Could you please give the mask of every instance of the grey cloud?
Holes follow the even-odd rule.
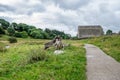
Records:
[[[40,17],[41,22],[36,24],[44,23],[53,24],[64,24],[67,28],[72,29],[72,30],[77,32],[77,29],[78,25],[102,25],[104,29],[105,30],[109,29],[113,29],[113,31],[119,31],[120,29],[120,17],[117,16],[120,14],[120,13],[116,16],[115,12],[117,11],[120,12],[120,6],[118,5],[110,5],[107,1],[103,2],[105,1],[99,3],[95,0],[63,0],[40,0],[40,4],[39,2],[33,5],[29,4],[29,0],[27,0],[21,3],[18,3],[14,8],[9,6],[10,5],[0,5],[0,12],[2,12],[6,13],[6,11],[10,11],[14,13],[12,14],[18,15],[18,14],[30,16],[28,17],[32,18],[31,14],[32,15],[34,13],[38,13],[46,14],[41,17]],[[50,4],[55,4],[53,5],[60,8],[60,11],[58,9],[58,13],[56,9],[54,12],[52,12],[48,13],[45,9],[49,6],[47,5],[52,5]],[[75,14],[78,16],[74,16],[74,13],[72,13],[72,11],[77,13]],[[71,13],[69,11],[67,15],[67,12],[68,10],[72,10]],[[38,15],[38,19],[35,19],[39,21],[39,17]],[[90,5],[91,3],[92,7],[88,5]],[[60,12],[61,10],[63,12]],[[65,10],[65,14],[64,12]],[[73,16],[71,15],[73,14]]]
[[[93,25],[97,24],[102,25],[105,31],[108,29],[111,29],[118,32],[119,30],[120,32],[120,25],[119,20],[120,22],[120,17],[116,16],[115,11],[117,10],[113,9],[110,9],[108,6],[108,4],[102,4],[98,7],[98,11],[97,9],[95,10],[91,10],[93,9],[86,11],[82,11],[84,12],[80,14],[83,15],[84,19],[85,20],[87,24],[93,24]]]
[[[11,11],[11,12],[15,11],[15,8],[7,5],[0,4],[0,12],[6,12]]]
[[[43,12],[45,11],[45,7],[42,5],[35,5],[31,6],[27,6],[26,9],[19,11],[19,8],[16,12],[18,11],[18,14],[22,13],[23,14],[32,15],[33,13],[40,12],[38,13]]]
[[[89,0],[79,0],[78,2],[74,3],[68,2],[67,0],[67,2],[60,0],[59,0],[60,2],[56,4],[59,4],[61,8],[68,9],[73,9],[71,10],[78,9],[80,7],[87,5],[89,2]]]
[[[33,5],[31,5],[27,2],[29,2],[29,0],[24,0],[25,1],[20,3],[16,3],[16,4],[11,6],[9,5],[0,4],[0,12],[6,12],[10,11],[11,13],[18,14],[23,14],[30,15],[36,12],[41,12],[45,11],[45,7],[40,3],[37,3]],[[11,4],[12,4],[12,3],[11,2]]]
[[[82,7],[88,4],[90,0],[72,0],[74,1],[70,0],[42,0],[42,2],[50,4],[51,3],[53,3],[60,6],[60,8],[66,9],[70,9],[75,10],[79,8],[80,7]]]

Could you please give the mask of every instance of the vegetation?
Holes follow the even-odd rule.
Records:
[[[11,37],[7,40],[11,43],[16,43],[17,41],[18,40],[14,37]]]
[[[0,26],[0,35],[3,34],[5,34],[5,32],[3,28],[3,27]]]
[[[107,30],[106,33],[106,35],[112,35],[112,30]]]
[[[120,36],[118,35],[113,35],[111,36],[105,36],[97,38],[96,38],[89,40],[89,43],[97,45],[99,47],[104,51],[106,51],[104,52],[111,56],[115,59],[120,62]]]
[[[28,36],[32,38],[39,39],[53,39],[56,35],[60,35],[63,39],[70,39],[71,37],[71,35],[69,34],[67,34],[61,31],[56,30],[52,30],[47,28],[44,30],[43,30],[39,28],[35,28],[37,27],[33,26],[23,23],[19,23],[19,24],[14,22],[10,24],[9,22],[3,19],[0,19],[0,34],[5,34],[7,35],[16,37],[21,38],[27,38]],[[6,30],[6,33],[5,32]]]
[[[6,36],[2,36],[0,41],[4,43],[5,45],[9,45],[11,47],[9,48],[8,48],[6,52],[0,52],[0,80],[86,80],[86,76],[85,72],[86,72],[85,68],[86,64],[85,51],[83,47],[83,44],[79,41],[65,40],[64,42],[70,43],[72,45],[68,47],[65,47],[64,52],[64,53],[58,55],[54,54],[54,47],[52,47],[47,50],[43,50],[44,48],[44,43],[49,41],[47,40],[29,39],[28,38],[24,39],[20,38],[17,43],[11,44],[6,40],[7,38]]]
[[[5,52],[6,51],[5,44],[1,42],[0,43],[0,52]]]

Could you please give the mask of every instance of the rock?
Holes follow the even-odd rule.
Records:
[[[5,47],[6,49],[10,48],[10,46],[6,45]]]
[[[60,50],[56,50],[55,49],[54,54],[58,54],[56,55],[61,54],[65,51]]]

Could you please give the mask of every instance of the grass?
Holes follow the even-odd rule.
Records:
[[[6,41],[1,41],[7,39],[0,39],[0,42],[4,43],[6,45],[10,45],[10,48],[5,52],[0,52],[0,80],[86,80],[86,68],[85,70],[86,64],[85,51],[83,47],[83,44],[78,40],[75,41],[71,40],[64,40],[64,42],[69,43],[72,45],[68,47],[67,46],[64,50],[64,53],[59,55],[56,55],[52,52],[54,52],[54,48],[53,47],[45,51],[43,50],[44,46],[43,44],[49,40],[30,39],[18,39],[18,42],[13,44],[11,44]]]
[[[111,36],[104,36],[96,38],[95,38],[88,40],[88,44],[89,43],[93,44],[99,47],[106,53],[111,56],[116,60],[119,62],[120,62],[120,36],[118,35],[115,35]]]

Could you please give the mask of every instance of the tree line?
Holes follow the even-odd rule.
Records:
[[[25,38],[29,37],[37,39],[52,39],[56,36],[59,35],[64,39],[70,39],[71,37],[71,35],[69,34],[64,33],[63,31],[55,30],[56,29],[52,30],[48,28],[47,28],[44,30],[40,28],[36,28],[36,26],[30,25],[23,23],[19,23],[19,24],[15,22],[11,23],[3,19],[0,19],[0,35],[7,35],[16,37],[21,38]]]

